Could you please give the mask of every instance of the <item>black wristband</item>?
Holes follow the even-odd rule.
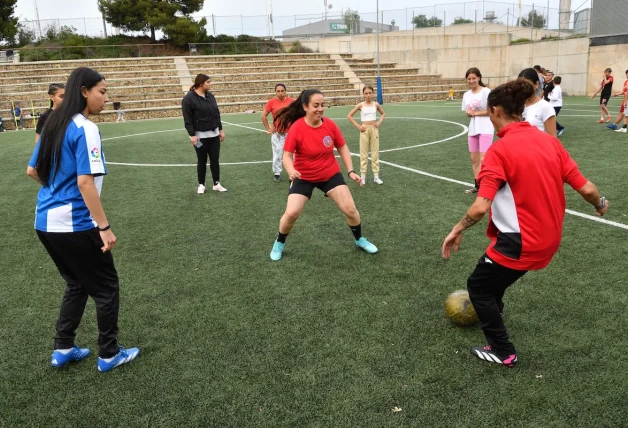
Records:
[[[109,223],[108,225],[103,228],[100,228],[99,226],[99,231],[103,232],[109,230],[111,227]]]
[[[347,173],[347,174],[350,179],[350,174],[353,173],[357,175],[354,170],[352,170]]]

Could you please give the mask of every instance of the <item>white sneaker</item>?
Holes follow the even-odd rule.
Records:
[[[619,128],[621,129],[617,129],[615,132],[621,133],[625,133],[628,132],[628,130],[625,128]]]
[[[218,183],[214,185],[213,188],[214,191],[223,192],[227,192],[227,189],[223,187],[220,183]]]
[[[378,184],[379,185],[383,184],[383,182],[379,177],[375,177],[374,179],[374,183]]]
[[[361,177],[361,183],[359,184],[364,185],[366,184],[366,177]]]
[[[203,194],[205,193],[205,189],[206,189],[204,185],[200,184],[199,185],[197,191],[198,194]]]

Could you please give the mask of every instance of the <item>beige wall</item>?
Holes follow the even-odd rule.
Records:
[[[538,64],[562,77],[562,82],[561,86],[566,95],[585,95],[587,91],[587,70],[589,43],[589,38],[580,38],[555,41],[547,41],[536,43],[517,45],[512,45],[507,48],[508,56],[505,63],[508,68],[505,73],[512,79],[516,78],[522,69]]]
[[[587,83],[587,71],[589,67],[589,38],[583,38],[510,45],[511,40],[519,38],[505,32],[439,35],[434,33],[434,29],[423,29],[412,36],[412,31],[403,31],[380,34],[380,58],[382,62],[394,62],[400,64],[411,64],[419,66],[421,74],[439,74],[446,78],[457,78],[464,77],[466,70],[472,66],[480,69],[487,84],[494,86],[516,77],[522,69],[538,64],[559,74],[563,79],[563,89],[567,95],[584,95],[590,91],[591,83]],[[358,57],[374,57],[377,47],[375,34],[354,36],[346,36],[330,39],[322,39],[317,41],[321,53],[349,52]],[[628,49],[617,48],[612,55],[609,50],[600,54],[600,58],[624,58],[628,60]],[[472,24],[453,27],[468,27],[467,32],[474,28]],[[539,29],[539,33],[547,32]],[[543,34],[534,35],[539,37]]]
[[[620,92],[625,79],[625,72],[628,68],[628,44],[623,45],[596,46],[590,47],[588,70],[588,77],[586,83],[587,87],[587,91],[591,96],[598,89],[603,76],[603,70],[609,66],[613,71],[612,75],[614,76],[613,93]]]

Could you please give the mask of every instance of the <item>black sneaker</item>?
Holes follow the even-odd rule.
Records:
[[[485,346],[475,346],[471,348],[471,354],[477,358],[484,361],[492,363],[496,363],[511,368],[515,367],[517,360],[516,354],[505,356],[498,356],[492,352],[490,344]]]
[[[274,175],[274,182],[280,182],[280,175]]]

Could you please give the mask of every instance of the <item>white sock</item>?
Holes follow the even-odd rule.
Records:
[[[73,348],[68,348],[70,349],[57,349],[54,351],[59,352],[65,355],[66,354],[70,353],[71,352]]]
[[[380,177],[378,175],[374,175],[374,180],[376,180]]]

